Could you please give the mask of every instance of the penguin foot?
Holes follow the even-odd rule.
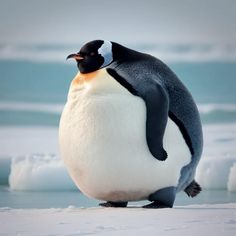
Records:
[[[143,207],[145,208],[172,208],[175,200],[176,192],[176,187],[167,187],[158,190],[152,194],[147,199],[153,203],[151,203],[147,205]]]
[[[164,204],[160,202],[155,201],[151,203],[143,206],[143,208],[152,209],[156,209],[167,208],[171,208],[171,207]]]
[[[108,202],[98,204],[100,205],[98,206],[107,207],[117,207],[115,208],[122,207],[126,207],[128,203],[129,202],[112,202],[108,201]]]

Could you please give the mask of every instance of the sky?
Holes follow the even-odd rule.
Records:
[[[200,43],[233,44],[236,42],[236,32],[235,28],[236,16],[236,1],[232,0],[201,0],[197,1],[191,0],[144,0],[146,1],[124,0],[111,1],[105,0],[53,0],[49,1],[41,0],[0,0],[0,44],[71,44],[85,42],[96,39],[105,39],[122,43],[162,43],[166,44],[187,43]]]

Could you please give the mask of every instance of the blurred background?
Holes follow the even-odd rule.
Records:
[[[63,207],[72,204],[78,206],[91,206],[96,205],[97,201],[87,199],[80,194],[70,179],[60,159],[57,135],[60,115],[66,100],[69,85],[77,70],[75,62],[65,60],[68,54],[78,51],[83,44],[93,39],[104,39],[117,42],[133,49],[152,54],[162,60],[171,67],[191,92],[198,106],[203,124],[205,146],[203,156],[198,169],[196,178],[204,188],[203,192],[198,198],[193,200],[184,198],[181,194],[177,199],[177,204],[220,202],[236,202],[236,61],[236,32],[235,28],[236,16],[236,2],[232,0],[201,0],[197,1],[189,0],[148,0],[144,1],[126,0],[113,1],[101,0],[53,0],[49,1],[23,0],[0,0],[0,159],[0,207],[14,207],[18,208],[31,207],[41,208],[48,207]]]

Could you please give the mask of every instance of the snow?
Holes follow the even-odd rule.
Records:
[[[76,189],[67,174],[64,166],[59,157],[59,150],[57,138],[58,134],[57,128],[47,127],[1,127],[0,132],[0,184],[7,184],[9,173],[10,175],[10,186],[12,190],[31,190],[38,191],[61,190]],[[204,151],[196,173],[196,179],[204,189],[224,189],[232,192],[236,192],[236,147],[235,143],[236,137],[236,123],[229,124],[203,125],[204,137]],[[58,177],[61,181],[56,181]]]
[[[234,164],[230,169],[229,180],[227,184],[227,187],[230,192],[235,192],[236,190],[236,163],[234,163]]]
[[[234,62],[236,59],[236,45],[231,45],[229,51],[229,45],[211,44],[188,44],[178,43],[174,44],[162,43],[150,45],[150,41],[149,43],[150,47],[143,48],[143,45],[139,44],[136,45],[136,50],[141,50],[160,58],[164,61],[171,63],[182,62],[200,62],[219,61],[223,61]],[[55,63],[65,63],[64,57],[74,50],[75,45],[69,43],[65,49],[65,45],[57,45],[57,49],[54,45],[47,44],[48,46],[47,50],[42,50],[42,47],[36,48],[40,45],[32,45],[28,47],[24,45],[17,45],[1,44],[0,51],[0,59],[5,60],[21,60],[34,62]],[[37,57],[34,55],[37,54]]]
[[[0,181],[2,182],[7,181],[7,176],[10,172],[9,181],[11,190],[29,191],[35,191],[76,190],[76,187],[69,176],[62,160],[53,155],[45,154],[36,154],[24,157],[13,158],[11,162],[11,173],[9,168],[10,160],[8,159],[0,159],[0,171]],[[196,179],[204,189],[226,189],[231,192],[236,192],[236,159],[226,155],[224,158],[219,158],[203,157],[198,166],[196,174]]]
[[[13,157],[24,156],[30,154],[39,154],[52,153],[57,155],[59,154],[58,139],[58,128],[53,127],[33,126],[0,126],[0,159],[3,157],[9,157],[9,158]]]
[[[230,192],[236,191],[235,179],[236,175],[236,170],[235,166],[236,160],[232,158],[225,158],[221,159],[213,158],[209,158],[199,163],[196,178],[199,183],[201,183],[202,188],[211,190],[214,189],[226,189],[232,191]]]
[[[34,191],[55,191],[59,190],[62,191],[75,190],[76,188],[69,175],[62,161],[54,156],[48,155],[32,155],[34,156],[19,158],[13,158],[11,166],[11,172],[9,178],[9,182],[11,190]]]
[[[196,174],[196,179],[201,185],[205,189],[210,189],[208,190],[217,189],[226,189],[232,192],[236,192],[236,182],[235,184],[236,168],[232,168],[236,163],[236,147],[235,143],[236,137],[235,138],[236,130],[236,126],[235,122],[230,124],[217,124],[205,125],[203,126],[204,140],[204,149],[202,157],[198,166]]]
[[[0,235],[7,235],[62,235],[138,235],[186,235],[197,236],[201,235],[228,236],[235,235],[236,231],[236,203],[228,203],[230,204],[200,205],[179,206],[172,209],[143,209],[138,207],[120,208],[76,208],[72,206],[61,209],[22,209],[0,208]]]

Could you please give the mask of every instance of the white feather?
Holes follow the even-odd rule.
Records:
[[[111,63],[113,59],[112,52],[112,43],[110,41],[104,40],[104,42],[98,50],[98,53],[102,55],[104,59],[104,62],[102,66],[100,67],[102,68],[106,66]]]
[[[66,104],[61,118],[59,135],[60,141],[61,154],[72,178],[83,193],[90,197],[108,201],[129,201],[145,199],[152,193],[162,188],[170,186],[177,186],[180,175],[181,168],[190,162],[191,155],[187,146],[177,126],[169,119],[164,137],[164,147],[167,151],[168,157],[166,161],[159,161],[153,157],[149,151],[146,141],[146,109],[144,101],[140,98],[131,94],[103,70],[99,71],[99,76],[79,86],[72,85],[69,92],[68,100]]]

